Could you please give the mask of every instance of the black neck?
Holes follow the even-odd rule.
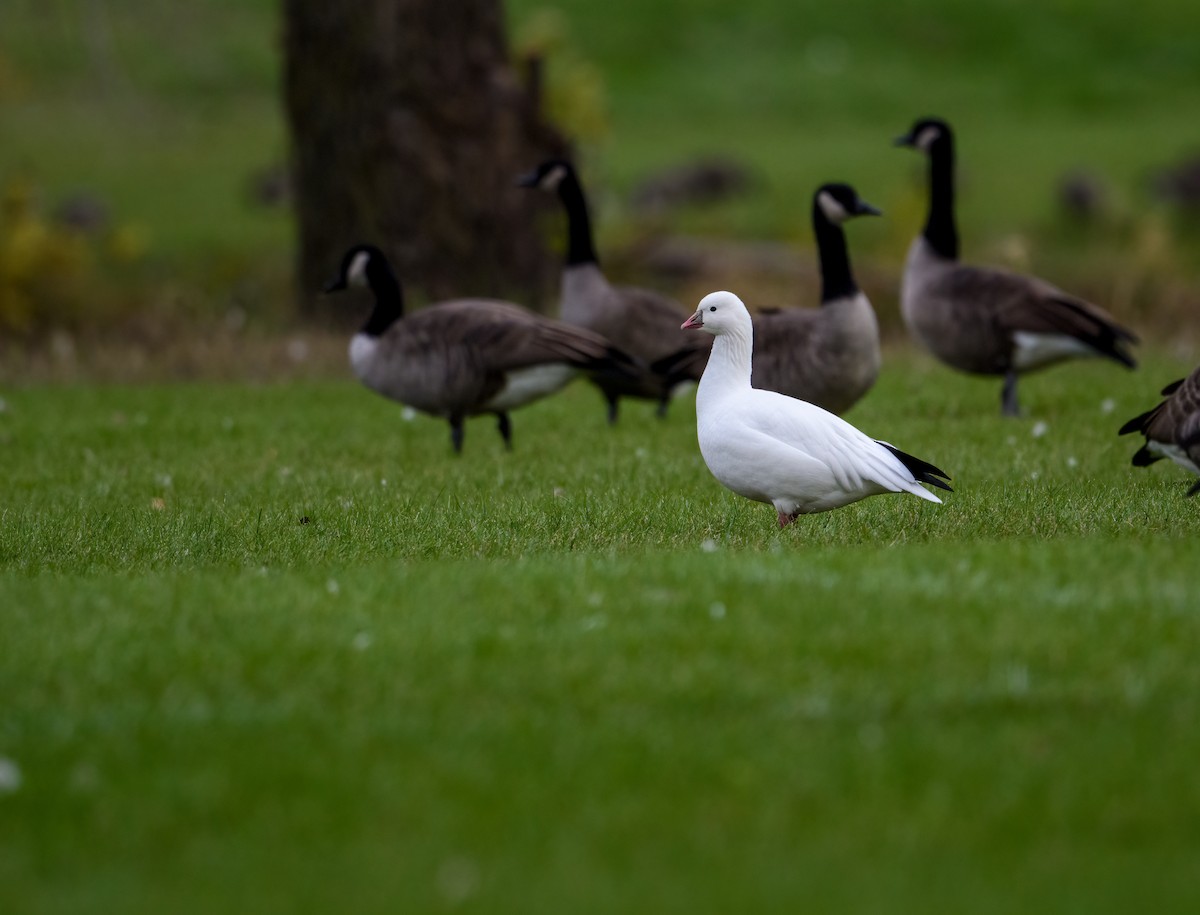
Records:
[[[375,297],[375,304],[361,331],[369,336],[377,337],[383,334],[392,324],[403,316],[403,298],[400,284],[390,266],[379,258],[372,258],[367,267],[367,277],[369,285]]]
[[[812,222],[818,249],[822,282],[821,302],[824,304],[857,294],[858,288],[851,271],[844,232],[841,227],[826,216],[818,201],[813,199]]]
[[[593,245],[590,219],[585,196],[577,176],[570,170],[558,185],[558,192],[568,215],[568,247],[566,259],[567,266],[591,263],[599,263]]]
[[[942,257],[956,261],[959,255],[959,243],[954,214],[954,149],[952,136],[941,136],[934,142],[929,151],[930,206],[923,234],[934,251]]]

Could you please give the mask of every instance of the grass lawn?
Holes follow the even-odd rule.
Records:
[[[689,397],[658,423],[647,406],[631,406],[616,429],[604,427],[600,397],[582,384],[514,416],[516,451],[506,455],[488,420],[468,424],[465,459],[452,459],[445,424],[414,418],[345,380],[284,385],[10,386],[0,416],[0,759],[0,910],[7,912],[606,912],[1194,912],[1200,904],[1200,567],[1195,560],[1200,501],[1182,498],[1191,479],[1173,467],[1129,468],[1134,443],[1114,430],[1189,366],[1153,353],[1136,375],[1101,364],[1066,366],[1024,382],[1027,420],[1000,420],[997,382],[967,380],[897,349],[875,391],[849,417],[862,427],[948,469],[958,490],[943,505],[881,497],[777,531],[772,508],[742,501],[714,483],[699,460]]]
[[[911,498],[878,498],[777,531],[773,511],[722,491],[700,462],[689,397],[662,423],[636,404],[609,430],[599,395],[582,385],[514,416],[516,452],[506,454],[488,419],[468,424],[465,458],[452,458],[445,424],[414,418],[348,380],[153,385],[8,384],[0,394],[0,913],[418,912],[559,913],[1189,913],[1200,911],[1200,500],[1182,496],[1192,480],[1174,466],[1129,467],[1136,443],[1114,431],[1194,365],[1196,236],[1150,201],[1148,174],[1198,144],[1200,5],[1182,0],[1102,1],[795,4],[792,0],[559,1],[562,43],[549,57],[549,85],[570,110],[566,64],[591,63],[606,94],[610,127],[582,148],[605,252],[641,231],[620,199],[646,172],[710,152],[740,157],[763,179],[746,199],[671,215],[656,230],[806,243],[810,190],[830,177],[850,180],[889,217],[851,230],[856,267],[891,282],[922,215],[919,158],[888,144],[920,114],[941,113],[959,126],[964,254],[993,263],[999,251],[1099,300],[1139,329],[1170,328],[1173,351],[1150,349],[1138,374],[1099,364],[1058,368],[1022,384],[1028,419],[1001,421],[998,382],[963,379],[897,346],[876,389],[849,419],[950,472],[957,490],[939,507]],[[277,0],[217,0],[187,7],[145,1],[9,0],[0,5],[0,190],[31,181],[45,208],[78,191],[94,194],[146,249],[108,295],[187,315],[286,315],[292,227],[286,209],[249,205],[246,180],[288,157],[279,93]],[[1055,218],[1054,181],[1074,166],[1097,172],[1113,195],[1103,224],[1070,234]],[[558,29],[541,0],[509,0],[512,32]]]

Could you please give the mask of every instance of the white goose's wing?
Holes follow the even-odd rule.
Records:
[[[759,432],[783,446],[825,466],[839,489],[848,493],[880,491],[908,492],[935,499],[917,483],[914,476],[890,450],[836,415],[812,404],[768,391],[752,390],[753,397],[739,398],[741,418],[747,430]]]

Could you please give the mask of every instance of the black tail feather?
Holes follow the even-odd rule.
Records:
[[[947,482],[951,479],[948,474],[930,463],[902,451],[884,442],[879,442],[901,461],[904,466],[911,472],[917,481],[923,483],[937,487],[949,492],[954,492]]]
[[[1137,362],[1125,346],[1138,343],[1138,337],[1132,332],[1112,320],[1105,320],[1079,302],[1068,297],[1054,297],[1053,302],[1064,310],[1059,323],[1063,332],[1078,339],[1094,349],[1100,355],[1120,363],[1131,369],[1136,368]],[[1072,322],[1067,318],[1067,312],[1073,313],[1078,321]],[[1052,320],[1056,317],[1050,309],[1046,316]]]
[[[1119,430],[1118,435],[1124,435],[1136,432],[1140,432],[1144,430],[1152,417],[1157,412],[1158,406],[1153,409],[1145,412],[1127,421]]]
[[[674,352],[651,363],[650,371],[665,378],[669,387],[685,381],[698,381],[707,363],[707,352],[691,346]]]
[[[580,360],[577,366],[595,379],[609,379],[617,381],[637,379],[642,370],[638,362],[632,357],[617,347],[608,345],[602,356],[588,357]]]

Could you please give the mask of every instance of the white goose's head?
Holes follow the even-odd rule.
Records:
[[[696,312],[681,325],[681,329],[701,329],[716,336],[726,333],[749,330],[752,325],[752,319],[742,300],[733,293],[726,291],[718,291],[706,295],[700,302]]]

